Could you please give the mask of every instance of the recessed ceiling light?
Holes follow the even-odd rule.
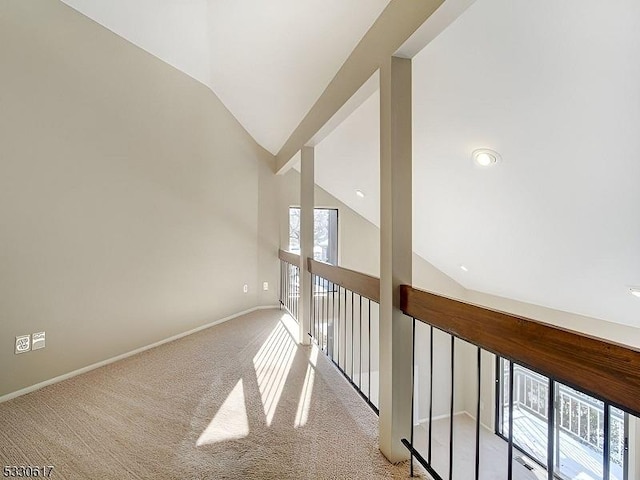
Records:
[[[365,197],[365,194],[360,190],[356,190],[356,192],[355,192],[358,197],[363,198]]]
[[[640,287],[632,287],[628,290],[630,290],[630,293],[636,297],[640,298]]]
[[[468,268],[464,265],[460,265],[460,269],[464,271],[464,272],[468,272],[469,271]]]
[[[473,160],[475,164],[481,167],[489,167],[494,165],[498,163],[501,159],[500,155],[496,152],[492,150],[488,149],[478,149],[473,151],[472,156]]]

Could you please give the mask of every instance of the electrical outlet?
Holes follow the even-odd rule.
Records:
[[[268,282],[263,282],[263,289],[264,291],[268,291],[269,290],[269,286]]]
[[[243,292],[246,293],[248,293],[248,285],[246,284],[244,284],[243,288]]]
[[[45,332],[39,332],[37,333],[33,333],[32,336],[32,350],[35,350],[45,348]]]
[[[15,354],[25,353],[31,350],[30,335],[15,336]]]

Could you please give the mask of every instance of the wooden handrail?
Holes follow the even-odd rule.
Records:
[[[407,285],[401,285],[401,308],[404,313],[423,322],[534,370],[553,379],[607,401],[637,416],[640,414],[640,350],[526,318],[462,302],[417,289]]]
[[[298,266],[300,265],[300,255],[296,254],[280,249],[279,252],[279,259],[280,259],[290,264]]]
[[[317,261],[307,257],[308,266],[309,270],[312,274],[317,275],[369,299],[379,303],[380,299],[380,279],[375,277],[352,270]]]

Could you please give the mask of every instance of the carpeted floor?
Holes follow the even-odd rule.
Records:
[[[309,347],[298,347],[288,332],[290,319],[276,309],[256,312],[7,402],[0,404],[0,465],[51,465],[55,467],[51,478],[70,479],[279,479],[296,478],[335,479],[409,478],[408,464],[395,466],[388,463],[377,448],[377,417],[326,358]]]

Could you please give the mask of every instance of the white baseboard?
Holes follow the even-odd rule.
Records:
[[[167,338],[122,354],[90,365],[73,371],[7,394],[0,396],[0,404],[12,399],[40,389],[47,386],[63,381],[76,376],[129,357],[156,347],[198,332],[233,319],[250,313],[259,310],[272,309],[279,308],[279,305],[267,305],[255,307],[236,313],[182,333]]]
[[[470,418],[475,422],[475,416],[466,410],[462,410],[454,413],[454,417],[461,415],[466,415]],[[440,419],[450,418],[450,414],[446,414],[433,417],[433,421],[442,420]],[[423,423],[428,423],[429,419],[425,417],[424,419],[420,419],[413,425],[417,426]],[[482,422],[481,423],[482,427],[489,431],[493,431],[493,429]]]
[[[445,414],[441,415],[435,416],[431,420],[436,421],[443,419],[450,418],[450,414]],[[419,419],[416,422],[414,419],[414,425],[418,425],[421,423],[428,423],[429,419],[428,416],[427,418]],[[454,412],[454,417],[457,416],[464,414],[469,414],[465,411],[463,409],[462,411]]]

